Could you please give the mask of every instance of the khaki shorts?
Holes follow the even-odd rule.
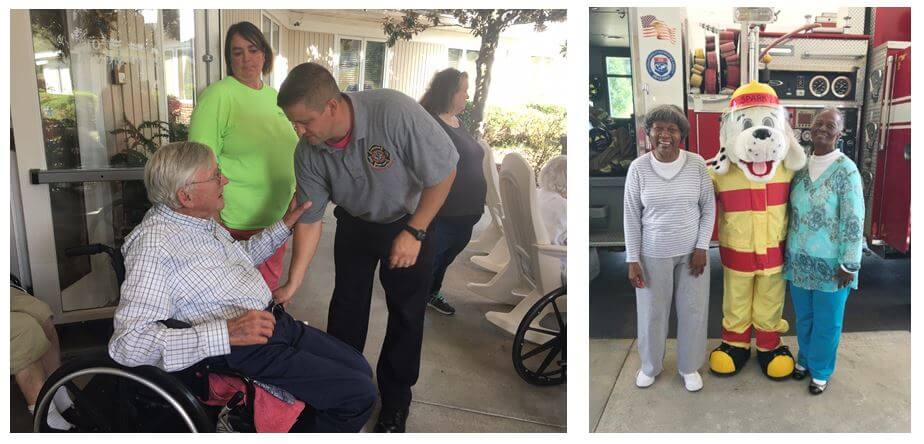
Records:
[[[47,351],[51,345],[42,328],[42,323],[53,315],[47,304],[20,290],[11,287],[10,310],[10,355],[11,374],[16,374],[32,363],[38,361]]]

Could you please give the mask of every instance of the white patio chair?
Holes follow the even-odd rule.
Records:
[[[504,212],[502,221],[505,235],[510,253],[510,259],[503,272],[513,275],[506,282],[521,281],[520,288],[529,289],[510,312],[488,312],[486,316],[488,320],[513,335],[526,313],[541,297],[562,285],[562,259],[567,255],[565,246],[551,245],[538,209],[535,176],[532,169],[523,157],[517,153],[511,153],[506,156],[502,164],[499,183]],[[513,296],[514,285],[502,289]],[[526,338],[538,342],[542,338]]]
[[[478,252],[487,252],[487,255],[472,256],[471,261],[478,266],[488,271],[497,273],[503,269],[509,260],[509,253],[506,242],[503,237],[502,219],[503,211],[498,188],[498,175],[492,148],[481,139],[479,143],[485,152],[483,166],[483,171],[487,186],[486,203],[490,220],[489,226],[482,232],[478,239],[469,243],[468,248]]]

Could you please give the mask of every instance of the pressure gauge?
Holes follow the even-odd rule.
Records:
[[[831,83],[831,88],[832,94],[839,98],[843,99],[849,95],[852,89],[852,85],[850,79],[845,76],[837,76]]]
[[[816,75],[810,80],[809,84],[809,88],[812,95],[818,98],[824,97],[830,90],[830,82],[825,76],[821,75]]]

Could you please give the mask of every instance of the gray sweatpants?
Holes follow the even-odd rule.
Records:
[[[698,370],[704,363],[706,352],[710,267],[708,257],[703,275],[695,278],[691,275],[688,265],[690,254],[671,258],[653,258],[642,255],[640,260],[643,271],[643,277],[646,287],[641,289],[636,289],[638,324],[638,349],[641,361],[641,370],[648,376],[657,376],[663,369],[663,361],[668,330],[672,300],[676,300],[678,324],[677,335],[678,371],[688,374]]]

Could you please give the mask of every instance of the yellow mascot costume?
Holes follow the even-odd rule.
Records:
[[[722,115],[720,152],[708,164],[717,196],[718,218],[718,235],[721,259],[724,270],[722,344],[710,353],[710,370],[717,375],[733,375],[739,372],[751,355],[750,347],[752,334],[755,338],[759,363],[765,375],[773,379],[784,379],[792,373],[795,362],[787,346],[782,345],[780,334],[788,330],[788,324],[782,317],[785,289],[782,271],[787,223],[787,206],[790,182],[795,172],[806,164],[805,152],[794,137],[786,110],[779,103],[775,91],[768,85],[752,82],[738,88],[732,96],[729,109]]]

